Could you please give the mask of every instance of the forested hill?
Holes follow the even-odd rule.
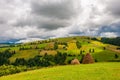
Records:
[[[120,37],[115,37],[117,38],[101,38],[101,42],[110,44],[120,46]]]

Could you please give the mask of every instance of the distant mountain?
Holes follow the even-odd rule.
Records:
[[[24,38],[26,39],[22,39],[15,42],[16,44],[19,43],[23,43],[32,42],[40,40],[44,40],[43,39],[37,38]]]
[[[0,41],[0,44],[14,44],[21,39],[12,39],[8,40]]]
[[[0,41],[0,44],[13,44],[24,43],[36,41],[40,40],[44,40],[43,39],[37,38],[25,38],[21,39],[12,39],[8,40]]]

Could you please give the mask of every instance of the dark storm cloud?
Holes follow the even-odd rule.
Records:
[[[37,29],[53,30],[57,30],[55,29],[67,27],[72,23],[71,20],[73,17],[74,19],[76,15],[77,16],[76,10],[74,4],[71,2],[74,0],[64,0],[54,1],[50,1],[44,2],[44,0],[42,1],[34,0],[36,1],[31,1],[30,5],[31,4],[30,8],[31,6],[31,11],[27,16],[27,18],[23,19],[25,18],[22,18],[18,19],[16,23],[13,25],[17,27],[17,26],[21,27],[30,26],[35,26],[39,28]]]
[[[115,36],[120,36],[120,24],[119,23],[115,23],[107,26],[104,26],[100,27],[97,33],[97,35],[100,35],[102,33],[107,33],[107,32],[111,33],[115,33],[117,35]]]
[[[35,26],[39,29],[52,30],[54,30],[60,28],[65,27],[71,24],[70,23],[70,22],[66,20],[55,19],[51,18],[53,19],[50,18],[46,19],[44,17],[40,18],[42,17],[37,17],[36,19],[35,15],[33,18],[24,19],[20,19],[17,21],[18,22],[13,25],[16,26],[23,27],[28,26],[32,26],[30,27]],[[34,18],[35,18],[35,19],[34,20]]]
[[[67,27],[70,23],[63,20],[64,21],[58,20],[48,20],[46,21],[41,21],[41,26],[38,28],[41,28],[49,30],[53,30],[64,27]]]
[[[120,0],[111,0],[109,1],[108,1],[106,9],[111,15],[119,17],[118,16],[120,17]]]
[[[75,36],[73,35],[77,36],[81,35],[85,35],[85,32],[83,32],[77,31],[79,32],[75,31],[77,32],[70,32],[69,35],[71,35]]]
[[[61,2],[54,2],[50,1],[44,4],[41,4],[41,2],[37,0],[36,0],[32,2],[34,3],[31,4],[32,8],[32,13],[43,16],[53,18],[66,19],[70,19],[70,18],[75,16],[76,14],[74,7],[71,1],[73,0],[63,0],[65,1],[59,0]]]
[[[99,30],[102,32],[120,32],[120,24],[118,25],[111,26],[113,25],[109,26],[104,26]]]
[[[35,16],[37,18],[35,18],[36,20],[35,24],[40,30],[40,28],[48,30],[54,30],[60,28],[66,27],[70,25],[71,21],[71,18],[75,17],[77,15],[76,11],[72,2],[74,0],[64,0],[54,1],[50,1],[43,3],[45,2],[41,3],[43,2],[37,0],[33,1],[31,3],[31,14]],[[39,19],[37,19],[38,16]]]
[[[13,26],[18,27],[20,27],[31,26],[35,25],[35,21],[31,20],[33,19],[28,18],[26,19],[20,18],[20,20],[19,18],[15,24],[13,24]]]

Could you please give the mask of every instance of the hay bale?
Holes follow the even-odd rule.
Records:
[[[82,64],[83,62],[83,64],[87,64],[94,63],[95,62],[91,54],[89,53],[87,53],[83,58]]]
[[[71,62],[72,65],[80,64],[79,60],[75,58],[75,60],[74,58]]]

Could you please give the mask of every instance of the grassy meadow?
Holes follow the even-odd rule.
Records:
[[[20,73],[12,75],[0,77],[0,80],[120,80],[120,63],[118,62],[103,62],[103,63],[87,64],[74,65],[60,66],[45,68],[31,71],[25,72]]]

